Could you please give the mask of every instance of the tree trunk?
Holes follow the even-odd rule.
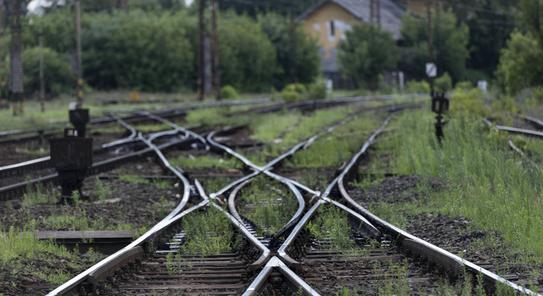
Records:
[[[41,32],[40,31],[39,40],[40,55],[39,58],[39,70],[40,90],[39,95],[41,112],[45,112],[45,91],[44,66],[43,45],[43,37]]]
[[[21,22],[21,4],[22,6],[21,0],[10,0],[11,7],[10,24],[11,35],[10,52],[10,71],[9,88],[10,94],[13,104],[13,115],[21,115],[24,113],[23,104],[23,77],[22,54]]]

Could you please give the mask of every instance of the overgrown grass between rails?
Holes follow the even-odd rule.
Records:
[[[543,216],[539,214],[543,211],[543,173],[542,169],[524,165],[519,156],[508,149],[504,137],[500,134],[489,132],[478,117],[456,114],[449,123],[445,131],[446,137],[440,149],[434,138],[433,119],[431,114],[418,111],[404,114],[394,124],[397,128],[396,136],[387,138],[386,145],[394,157],[393,163],[396,173],[408,175],[437,176],[448,183],[447,190],[430,194],[427,199],[428,207],[453,216],[463,216],[473,221],[478,226],[485,230],[493,230],[503,234],[505,240],[524,252],[528,258],[533,253],[539,262],[543,262]]]
[[[359,150],[361,146],[371,133],[374,130],[379,126],[379,121],[374,115],[368,114],[364,114],[358,118],[344,125],[337,128],[334,132],[327,135],[323,138],[319,139],[311,146],[308,149],[295,154],[291,161],[289,161],[289,165],[296,167],[326,167],[337,166],[347,160]]]
[[[181,155],[170,161],[173,166],[178,166],[183,169],[207,169],[211,168],[216,169],[239,169],[243,166],[241,162],[231,157],[227,156],[221,157],[222,156],[210,155],[195,156],[189,155]]]
[[[199,124],[206,126],[223,125],[238,125],[246,123],[250,120],[248,116],[226,116],[226,113],[231,109],[228,107],[221,107],[219,108],[206,108],[202,109],[192,110],[188,112],[186,120],[188,124],[194,125]]]
[[[350,251],[354,250],[356,246],[354,241],[350,238],[351,230],[351,226],[349,223],[347,214],[343,211],[331,205],[324,205],[317,211],[317,216],[307,224],[306,228],[312,236],[318,239],[331,239],[330,249]]]
[[[238,203],[241,205],[239,209],[241,215],[244,216],[256,224],[259,235],[273,235],[292,218],[297,208],[296,198],[286,187],[263,176],[259,176],[239,192]]]
[[[258,116],[251,124],[253,131],[251,138],[255,140],[261,141],[265,143],[271,143],[276,140],[281,141],[281,139],[278,139],[280,135],[290,128],[294,128],[297,123],[302,120],[302,115],[297,112],[292,112],[288,113],[272,114],[262,116]]]
[[[206,211],[200,211],[186,216],[182,222],[182,226],[186,236],[187,240],[181,249],[181,254],[192,255],[203,255],[201,256],[217,255],[221,253],[231,251],[234,246],[233,244],[234,232],[230,222],[222,212],[210,206]]]

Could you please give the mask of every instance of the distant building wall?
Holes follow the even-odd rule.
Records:
[[[306,33],[317,39],[321,49],[321,55],[322,63],[321,70],[324,72],[335,72],[338,68],[337,62],[336,49],[341,40],[345,39],[345,33],[360,21],[344,8],[334,3],[327,3],[310,14],[303,22],[303,26]]]

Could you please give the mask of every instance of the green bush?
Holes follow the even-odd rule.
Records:
[[[29,94],[38,92],[40,88],[39,71],[40,55],[43,55],[44,79],[45,90],[47,94],[55,96],[72,88],[75,82],[74,77],[70,69],[68,58],[61,55],[49,48],[29,48],[24,51],[22,56],[23,60],[24,78],[24,89]]]
[[[406,86],[406,91],[409,93],[426,94],[430,93],[430,86],[428,82],[426,81],[409,81]]]
[[[437,91],[442,92],[446,92],[450,90],[452,90],[452,80],[449,74],[447,73],[444,74],[436,79],[434,83],[435,89]]]
[[[221,88],[221,97],[225,99],[234,99],[239,98],[239,95],[237,91],[233,86],[229,85],[226,85]]]
[[[295,83],[287,85],[281,92],[281,97],[287,102],[292,102],[300,100],[305,98],[307,91],[306,87],[302,84],[296,83]]]
[[[325,99],[327,96],[327,91],[325,82],[321,79],[314,83],[309,85],[307,88],[307,98],[310,99]]]
[[[477,88],[473,88],[469,90],[457,89],[452,93],[450,105],[451,112],[467,113],[481,116],[485,116],[489,113],[488,109],[485,105],[484,97],[482,92]]]
[[[457,89],[465,90],[469,90],[473,88],[474,87],[472,83],[469,81],[461,81],[463,82],[458,82],[455,87]]]

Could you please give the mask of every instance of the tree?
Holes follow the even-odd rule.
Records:
[[[515,93],[525,88],[543,84],[543,51],[537,39],[528,34],[524,34],[519,32],[514,32],[509,40],[505,49],[503,49],[497,73],[498,79],[502,87],[509,93]]]
[[[274,88],[281,89],[286,85],[292,83],[300,83],[307,84],[313,82],[319,74],[320,60],[317,42],[306,34],[299,25],[290,21],[284,17],[273,13],[269,13],[264,15],[259,15],[258,20],[261,25],[264,32],[268,37],[276,50],[279,69],[274,78]]]
[[[292,18],[296,17],[312,6],[322,1],[323,0],[298,0],[294,1],[286,0],[253,0],[249,1],[229,0],[221,0],[221,9],[226,10],[233,10],[240,14],[246,14],[255,17],[260,13],[274,12]]]
[[[468,47],[470,53],[467,62],[467,67],[471,69],[475,69],[479,72],[479,76],[483,76],[489,77],[493,75],[499,62],[500,50],[504,48],[509,37],[516,25],[515,16],[516,8],[518,5],[518,0],[444,0],[445,6],[450,7],[457,17],[460,22],[466,24],[469,29],[469,43]]]
[[[453,12],[449,10],[445,11],[441,11],[439,19],[433,22],[433,34],[432,36],[435,61],[440,73],[449,73],[454,81],[459,81],[464,79],[466,75],[466,61],[469,55],[468,45],[469,35],[469,30],[466,25],[458,22]],[[403,19],[402,32],[404,39],[401,49],[401,61],[399,65],[399,69],[406,73],[408,78],[420,80],[426,77],[425,72],[425,64],[428,60],[428,54],[426,49],[428,37],[428,27],[426,19],[408,15]]]
[[[339,62],[341,66],[341,71],[348,76],[353,77],[358,84],[367,86],[370,90],[377,90],[380,76],[386,71],[392,70],[396,67],[398,59],[398,54],[396,45],[391,34],[380,29],[379,27],[371,25],[357,25],[350,31],[346,33],[346,39],[340,45],[338,55]]]
[[[271,82],[278,69],[276,61],[276,52],[272,44],[262,30],[259,24],[250,18],[233,14],[224,14],[221,18],[222,22],[219,31],[221,37],[220,68],[222,81],[224,85],[231,85],[238,89],[249,91],[269,91],[271,87]]]

